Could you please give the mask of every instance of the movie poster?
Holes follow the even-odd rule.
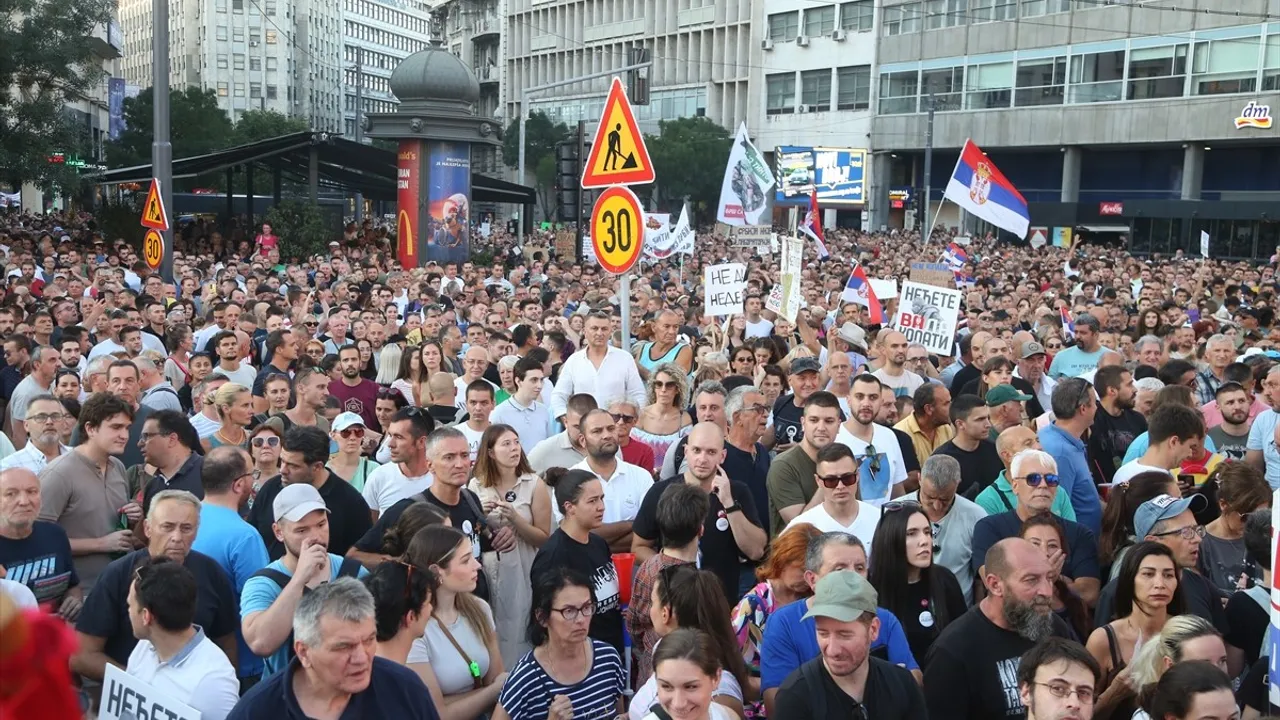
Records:
[[[426,259],[442,265],[454,261],[460,265],[469,258],[470,180],[470,145],[466,143],[436,142],[429,142],[429,229],[428,242],[425,249]]]
[[[400,141],[397,157],[397,256],[401,266],[407,269],[421,266],[426,263],[419,249],[420,220],[421,216],[420,202],[421,173],[424,141],[412,139]]]

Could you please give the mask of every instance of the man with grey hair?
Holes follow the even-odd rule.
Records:
[[[67,416],[62,402],[47,393],[32,397],[29,402],[27,416],[24,422],[28,442],[24,447],[0,460],[0,471],[15,468],[25,468],[38,475],[51,462],[71,449],[61,443],[61,427]]]
[[[724,433],[728,431],[725,408],[727,391],[721,382],[708,380],[702,383],[694,390],[692,398],[696,423],[712,423],[718,425]],[[685,460],[685,438],[681,438],[665,455],[659,478],[668,478],[687,472],[688,466]]]
[[[1217,389],[1226,381],[1224,375],[1226,367],[1232,363],[1236,355],[1234,343],[1228,336],[1220,333],[1212,335],[1206,342],[1204,353],[1204,366],[1196,373],[1195,391],[1199,406],[1207,405],[1215,400]]]
[[[1135,397],[1133,409],[1145,418],[1149,416],[1153,408],[1156,394],[1164,387],[1164,383],[1156,377],[1146,377],[1134,381]]]
[[[758,512],[768,508],[767,479],[772,457],[762,442],[769,411],[767,399],[755,385],[743,385],[730,392],[724,402],[724,412],[728,427],[725,445],[726,454],[722,467],[730,480],[743,483],[751,491]],[[744,574],[750,575],[754,586],[754,574],[744,570]]]
[[[1059,484],[1069,496],[1078,521],[1097,537],[1100,532],[1102,511],[1101,500],[1090,469],[1086,447],[1082,437],[1092,425],[1098,408],[1096,393],[1091,383],[1079,378],[1066,378],[1059,383],[1053,393],[1051,410],[1054,420],[1038,432],[1041,447],[1056,460]]]
[[[933,526],[934,562],[945,567],[953,573],[960,584],[966,601],[970,601],[974,576],[971,566],[973,536],[976,524],[987,516],[986,510],[957,493],[961,476],[960,462],[950,455],[935,454],[929,457],[922,466],[919,490],[908,495],[903,499],[918,501]]]
[[[1102,347],[1099,340],[1100,324],[1097,318],[1087,313],[1077,317],[1073,324],[1076,340],[1076,344],[1057,353],[1049,367],[1049,374],[1052,378],[1077,377],[1091,370],[1096,370],[1104,352],[1110,350]]]
[[[1134,345],[1133,351],[1138,365],[1146,365],[1158,369],[1164,362],[1164,344],[1159,337],[1152,335],[1143,335]]]
[[[396,718],[400,720],[438,720],[439,716],[427,688],[415,672],[392,661],[376,656],[375,602],[367,587],[354,578],[340,578],[320,586],[302,597],[292,618],[292,645],[297,657],[281,672],[277,672],[244,695],[226,720],[275,720],[295,716],[299,707],[307,717]]]
[[[163,359],[151,351],[145,351],[132,361],[139,371],[140,404],[153,410],[170,410],[182,412],[182,407],[176,391],[170,383],[162,376]],[[162,361],[157,365],[157,359]]]
[[[194,622],[224,651],[234,667],[237,658],[235,632],[238,625],[236,596],[230,580],[215,560],[191,549],[199,528],[200,500],[185,490],[164,490],[154,496],[143,526],[148,545],[113,561],[104,569],[87,598],[76,625],[79,648],[71,660],[71,669],[93,680],[102,680],[108,662],[124,669],[136,644],[128,614],[128,598],[137,568],[155,557],[164,557],[187,568],[195,576],[197,587],[197,608]]]
[[[1050,514],[1058,484],[1058,465],[1052,456],[1042,450],[1026,449],[1016,454],[1012,460],[1009,480],[1018,501],[1014,510],[986,517],[976,524],[972,539],[972,564],[974,571],[983,576],[981,564],[989,548],[1005,538],[1018,537],[1025,522],[1031,518]],[[1055,517],[1054,521],[1060,525],[1067,550],[1043,548],[1054,570],[1089,606],[1096,602],[1101,585],[1096,538],[1091,532],[1076,522]]]
[[[614,419],[618,430],[617,439],[624,461],[642,468],[652,468],[654,464],[654,453],[652,448],[646,444],[635,440],[630,435],[630,431],[635,425],[639,416],[639,406],[629,398],[615,398],[606,403],[604,408]]]
[[[52,346],[42,345],[33,349],[30,354],[30,373],[18,383],[9,399],[9,410],[7,424],[11,430],[10,436],[15,448],[21,448],[27,439],[25,424],[28,408],[33,398],[39,395],[52,394],[55,378],[60,361],[60,352]]]

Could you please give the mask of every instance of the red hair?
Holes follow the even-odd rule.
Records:
[[[758,566],[756,574],[758,579],[762,581],[779,578],[788,567],[795,565],[803,566],[810,541],[823,533],[809,523],[801,523],[780,534],[773,542],[768,557]]]

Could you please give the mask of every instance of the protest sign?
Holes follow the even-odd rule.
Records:
[[[731,243],[733,247],[756,247],[764,244],[768,242],[772,233],[770,225],[748,225],[734,228],[732,235],[733,239]]]
[[[803,239],[796,237],[782,237],[781,271],[779,282],[774,285],[766,302],[766,308],[786,318],[794,323],[802,302],[800,290],[803,265]]]
[[[742,263],[726,263],[706,267],[704,276],[705,302],[705,314],[711,316],[722,316],[735,314],[743,312],[743,298],[746,287],[746,265]]]
[[[909,279],[913,282],[945,288],[952,288],[954,283],[954,275],[951,267],[944,263],[917,262],[911,264]]]
[[[160,718],[167,720],[200,720],[201,712],[158,690],[151,685],[129,675],[118,666],[108,663],[105,670],[101,699],[101,708],[98,715],[99,720],[154,720]]]
[[[665,213],[646,213],[644,220],[644,242],[642,253],[647,257],[663,258],[671,254],[672,248],[672,237],[670,227],[670,215]]]
[[[897,280],[868,279],[872,290],[878,299],[883,303],[893,299],[898,296]]]
[[[909,281],[904,283],[897,309],[893,317],[893,327],[905,335],[909,343],[921,343],[932,353],[945,356],[950,354],[958,322],[960,303],[963,295],[960,291]]]
[[[569,230],[561,230],[556,233],[554,244],[555,249],[558,259],[562,262],[576,262],[576,257],[575,248],[576,232]]]

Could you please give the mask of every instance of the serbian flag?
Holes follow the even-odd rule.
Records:
[[[870,284],[866,275],[860,264],[855,264],[841,297],[842,301],[855,303],[866,307],[869,312],[870,323],[883,325],[885,321],[882,306]]]
[[[829,257],[829,253],[825,243],[818,203],[816,187],[811,194],[809,209],[799,227],[802,231],[815,240],[817,244],[819,259],[825,259]]]
[[[942,255],[942,261],[948,265],[953,272],[960,272],[969,259],[967,254],[961,246],[955,243],[949,243],[946,247]]]
[[[1075,336],[1072,317],[1065,305],[1060,308],[1060,318],[1063,328],[1064,335],[1069,339],[1074,340]]]
[[[1029,227],[1029,214],[1026,200],[989,159],[971,140],[967,139],[943,196],[970,213],[1021,238],[1026,237]]]

